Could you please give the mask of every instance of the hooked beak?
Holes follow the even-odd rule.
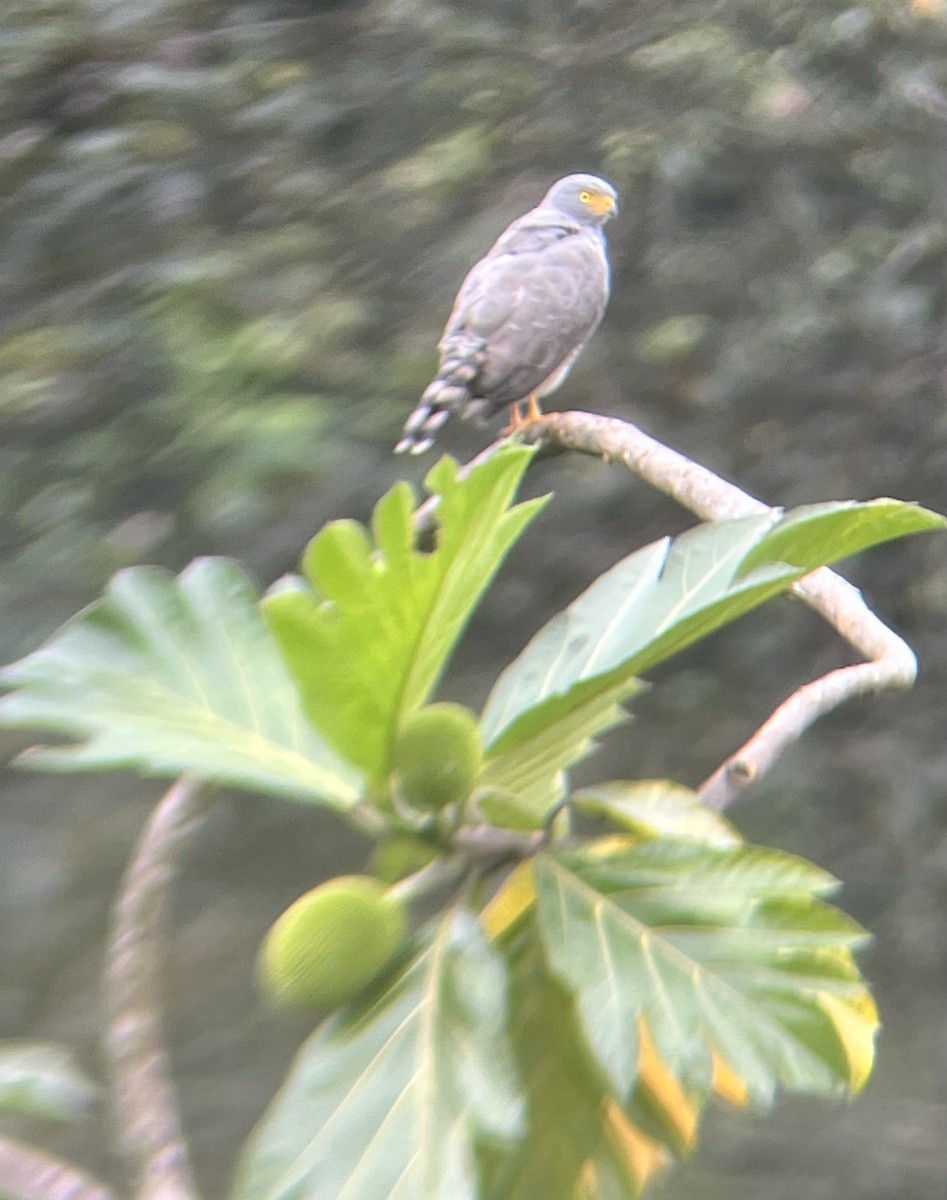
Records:
[[[588,204],[589,209],[596,217],[610,217],[617,214],[618,208],[616,200],[610,195],[604,193],[600,193],[592,197]]]

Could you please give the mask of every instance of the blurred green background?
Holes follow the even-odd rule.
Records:
[[[623,213],[609,228],[615,287],[603,329],[554,403],[625,417],[773,504],[891,495],[947,511],[944,308],[947,297],[947,14],[936,0],[878,0],[853,7],[833,0],[334,0],[6,0],[0,25],[0,661],[25,654],[125,564],[156,561],[178,570],[196,554],[234,554],[265,584],[292,566],[308,536],[332,516],[362,517],[394,478],[422,479],[423,462],[394,460],[390,447],[435,364],[434,348],[459,280],[503,226],[570,170],[601,172],[620,189]],[[787,1102],[765,1119],[715,1114],[696,1158],[653,1190],[660,1199],[942,1200],[947,1179],[947,738],[947,546],[933,536],[866,555],[846,573],[918,652],[923,673],[913,693],[859,702],[817,728],[732,814],[747,836],[801,852],[840,875],[842,904],[877,935],[864,960],[884,1020],[877,1075],[855,1105]],[[305,1028],[265,1014],[252,988],[255,945],[281,907],[322,876],[362,864],[366,847],[320,814],[247,796],[221,803],[195,844],[175,899],[175,934],[166,982],[173,1061],[200,1179],[211,1199],[224,1193],[235,1148],[266,1101]],[[157,789],[130,778],[57,778],[7,771],[0,806],[0,1036],[65,1040],[99,1073],[101,942],[121,869]],[[586,773],[701,781],[797,683],[849,659],[835,635],[799,606],[785,600],[669,665]],[[535,468],[529,485],[557,495],[496,583],[460,654],[444,695],[474,703],[541,621],[627,550],[692,522],[621,469],[563,457]],[[85,1127],[42,1135],[47,1144],[116,1180],[104,1109]],[[442,448],[466,458],[489,440],[486,430],[447,426]],[[29,738],[4,734],[0,748],[9,760]]]

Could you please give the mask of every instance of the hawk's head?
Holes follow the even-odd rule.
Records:
[[[550,188],[543,201],[543,207],[551,207],[584,224],[601,225],[618,211],[617,194],[613,186],[601,178],[588,174],[574,174],[559,180]]]

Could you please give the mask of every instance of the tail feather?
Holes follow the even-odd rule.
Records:
[[[395,448],[395,453],[422,454],[433,444],[437,432],[453,412],[464,414],[471,400],[471,385],[479,372],[485,357],[482,339],[474,342],[467,340],[445,348],[441,367],[436,377],[424,392],[420,402],[406,421],[401,438]]]
[[[401,438],[395,448],[395,453],[421,454],[431,447],[437,430],[444,424],[455,408],[462,404],[467,396],[466,388],[446,386],[439,378],[427,388],[419,404],[412,413],[405,424]]]

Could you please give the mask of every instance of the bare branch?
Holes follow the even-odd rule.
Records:
[[[830,672],[798,689],[774,711],[767,721],[699,787],[706,804],[723,810],[743,789],[767,771],[789,745],[800,737],[813,722],[855,696],[912,687],[916,677],[916,658],[906,643],[877,618],[865,604],[859,591],[828,568],[821,568],[796,584],[791,591],[826,619],[847,641],[870,661]]]
[[[0,1193],[12,1200],[114,1200],[114,1194],[103,1184],[76,1168],[30,1146],[10,1138],[0,1137]]]
[[[867,662],[833,671],[799,688],[775,710],[768,720],[702,784],[699,790],[707,805],[724,810],[747,786],[767,771],[791,743],[820,717],[854,696],[911,687],[916,677],[916,659],[908,645],[872,613],[855,587],[825,567],[803,578],[791,591],[827,621]],[[653,439],[628,422],[581,412],[549,413],[521,436],[550,450],[572,450],[621,463],[704,520],[716,520],[775,511],[709,471]]]
[[[161,927],[167,893],[182,849],[209,805],[210,796],[197,782],[182,778],[171,787],[150,817],[126,876],[115,910],[106,976],[107,1017],[106,1045],[113,1076],[114,1113],[122,1145],[140,1200],[198,1200],[199,1195],[192,1177],[167,1066],[158,1004],[161,967]]]

